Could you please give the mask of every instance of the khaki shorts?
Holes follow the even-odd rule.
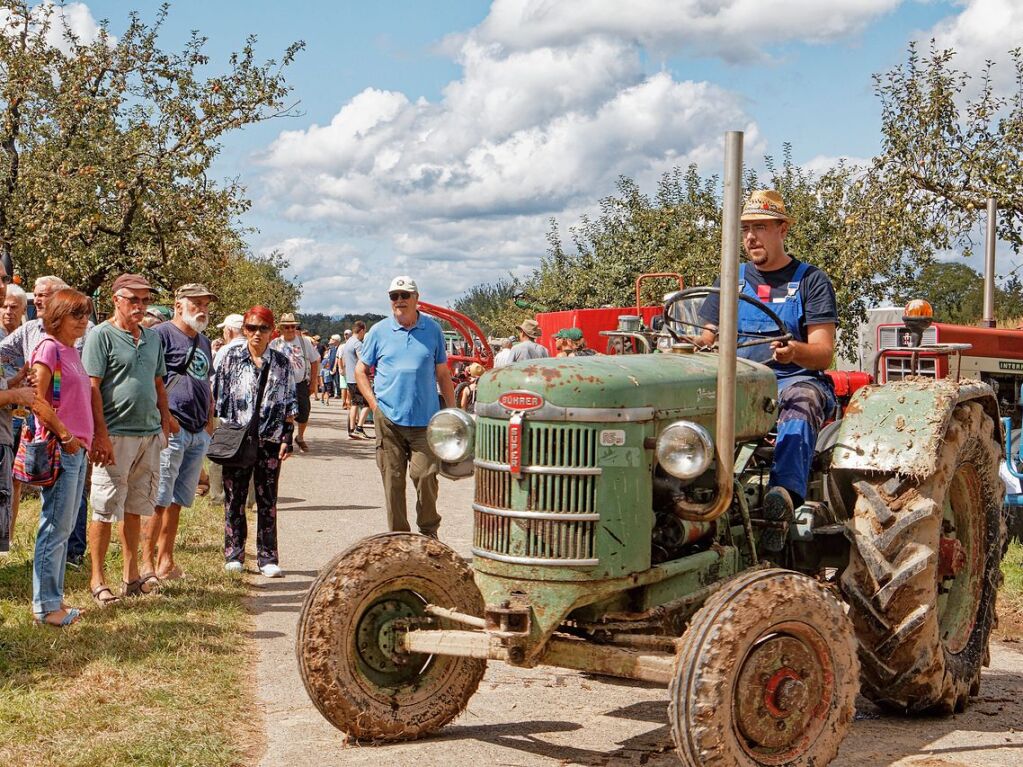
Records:
[[[160,455],[163,445],[163,433],[146,436],[111,436],[115,463],[109,466],[94,466],[90,499],[93,512],[92,521],[110,523],[122,521],[125,514],[148,516],[153,514],[159,485],[160,471]]]

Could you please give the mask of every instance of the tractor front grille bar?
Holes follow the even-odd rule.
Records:
[[[538,565],[592,566],[599,564],[595,554],[595,536],[599,513],[596,507],[597,485],[602,470],[595,465],[599,426],[584,424],[544,423],[525,419],[519,473],[513,476],[508,449],[508,420],[480,418],[477,423],[476,475],[474,554],[504,562]]]

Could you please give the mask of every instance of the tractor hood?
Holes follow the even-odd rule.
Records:
[[[485,417],[507,418],[515,411],[532,411],[529,416],[535,420],[601,421],[608,422],[687,418],[711,425],[717,408],[716,389],[718,356],[714,354],[656,354],[648,354],[558,358],[524,361],[490,371],[480,378],[477,392],[476,413]],[[737,439],[758,437],[770,430],[775,420],[776,378],[768,367],[739,358],[737,362],[735,410]]]

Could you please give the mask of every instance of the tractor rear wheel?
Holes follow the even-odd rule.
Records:
[[[978,402],[965,402],[954,409],[932,475],[918,482],[891,475],[861,477],[853,482],[856,504],[846,532],[852,542],[849,565],[840,578],[860,647],[863,693],[882,706],[904,712],[961,712],[970,696],[979,693],[981,667],[987,657],[989,636],[995,619],[995,600],[1001,577],[999,566],[1005,546],[1005,526],[1002,508],[1003,486],[998,474],[1000,450],[993,422]]]
[[[853,719],[858,683],[858,666],[852,628],[838,599],[829,589],[806,576],[786,570],[772,569],[747,572],[730,580],[704,603],[682,637],[670,690],[669,719],[678,754],[686,767],[759,767],[770,765],[805,767],[827,764],[833,759]]]
[[[487,666],[484,660],[456,656],[407,654],[395,648],[396,630],[420,625],[441,628],[462,628],[445,620],[429,618],[423,609],[428,603],[478,616],[483,614],[484,604],[470,569],[454,551],[433,538],[406,533],[392,533],[366,538],[332,560],[322,571],[308,592],[299,617],[296,646],[301,675],[310,698],[325,718],[356,741],[394,741],[418,739],[444,726],[460,714],[477,688]]]

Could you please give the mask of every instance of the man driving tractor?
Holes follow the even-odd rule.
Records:
[[[786,210],[781,194],[772,190],[753,191],[743,208],[740,222],[743,247],[749,261],[739,266],[740,292],[758,300],[778,315],[791,335],[791,340],[741,347],[743,339],[777,332],[774,322],[752,305],[740,300],[738,316],[739,356],[765,364],[774,370],[779,386],[777,438],[767,494],[764,501],[765,517],[778,520],[792,520],[794,509],[804,502],[817,434],[837,406],[831,384],[824,372],[833,359],[837,319],[836,293],[828,276],[821,270],[787,254],[783,243],[793,220]],[[700,319],[707,324],[700,340],[707,345],[714,343],[718,321],[718,294],[710,293],[699,312]],[[765,537],[761,544],[769,550],[780,550],[784,542],[781,534]]]

